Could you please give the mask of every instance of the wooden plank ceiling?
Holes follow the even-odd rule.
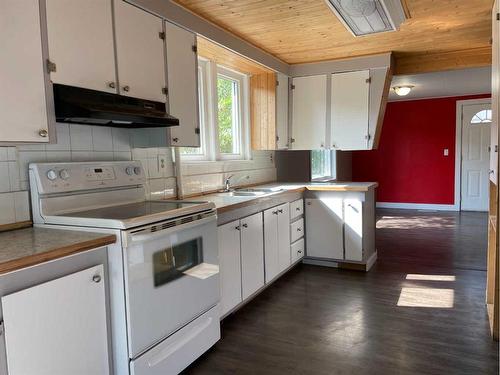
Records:
[[[393,51],[396,59],[396,74],[403,74],[481,66],[491,65],[491,12],[493,0],[403,0],[411,17],[402,24],[399,31],[354,38],[330,10],[324,0],[173,0],[185,8],[227,30],[290,64],[294,64],[337,59],[381,53]]]

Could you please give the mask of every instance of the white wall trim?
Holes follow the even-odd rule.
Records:
[[[420,210],[425,210],[448,211],[459,211],[459,207],[455,205],[447,204],[431,204],[409,203],[404,203],[382,202],[377,202],[376,205],[377,208],[405,209]]]
[[[467,105],[480,104],[486,104],[491,103],[491,98],[483,98],[479,99],[457,100],[456,103],[456,130],[455,153],[455,177],[454,198],[455,206],[457,211],[461,211],[461,162],[462,140],[462,116],[463,106]]]

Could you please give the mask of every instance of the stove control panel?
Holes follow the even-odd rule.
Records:
[[[145,184],[146,180],[144,169],[139,161],[121,161],[119,162],[112,161],[108,162],[86,162],[64,163],[36,163],[30,164],[29,170],[30,178],[30,183],[36,182],[39,193],[44,194],[58,193],[85,190],[141,185]]]

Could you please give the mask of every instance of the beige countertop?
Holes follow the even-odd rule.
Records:
[[[109,234],[79,231],[52,229],[32,227],[28,228],[9,231],[0,233],[0,274],[6,273],[45,262],[80,252],[104,246],[114,243],[116,239],[115,235]]]
[[[377,182],[342,182],[320,183],[309,182],[305,183],[273,183],[255,186],[251,188],[269,188],[276,189],[276,192],[258,196],[231,196],[225,193],[214,193],[191,197],[187,198],[190,200],[207,200],[214,203],[219,213],[242,207],[253,205],[256,201],[264,199],[288,192],[302,192],[306,190],[317,191],[342,191],[365,192],[378,186]]]

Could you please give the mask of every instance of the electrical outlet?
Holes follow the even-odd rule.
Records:
[[[164,177],[165,177],[166,169],[166,157],[163,155],[158,155],[158,170],[161,176]]]

